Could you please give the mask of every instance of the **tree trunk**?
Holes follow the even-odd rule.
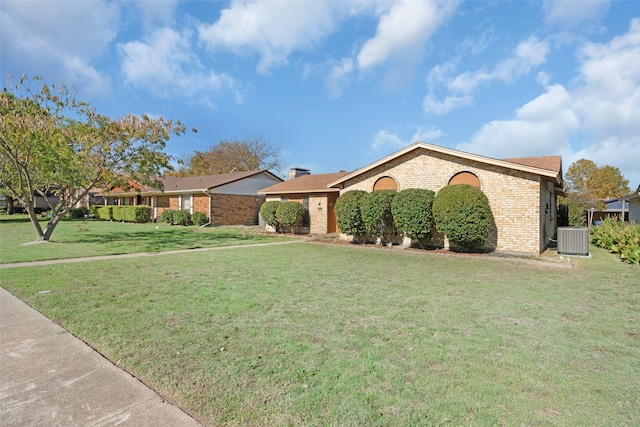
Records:
[[[40,242],[46,240],[43,232],[35,212],[34,200],[28,200],[27,203],[26,209],[32,224],[34,226],[34,230],[36,234],[36,242]]]
[[[43,236],[43,240],[48,241],[49,241],[51,235],[62,217],[54,214],[52,218],[48,223]]]

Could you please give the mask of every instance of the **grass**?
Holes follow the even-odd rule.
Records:
[[[26,215],[0,215],[0,263],[10,263],[79,257],[147,252],[159,252],[180,249],[187,249],[270,242],[276,240],[281,242],[282,236],[272,236],[256,233],[257,227],[214,227],[200,228],[196,226],[183,227],[149,223],[145,224],[136,224],[91,220],[67,220],[60,222],[54,231],[51,241],[43,244],[31,244],[36,236],[32,226]],[[46,227],[46,219],[41,225]]]
[[[531,426],[640,425],[640,284],[638,267],[623,264],[604,251],[593,247],[593,259],[576,259],[571,269],[501,258],[453,256],[351,246],[303,243],[285,246],[236,248],[225,251],[183,254],[140,260],[101,261],[91,269],[75,264],[0,270],[1,285],[92,345],[123,368],[131,372],[208,425],[251,426],[527,425]]]

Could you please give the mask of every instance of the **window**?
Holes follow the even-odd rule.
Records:
[[[481,184],[477,176],[473,173],[464,171],[456,174],[449,181],[448,185],[465,184],[480,188]]]
[[[169,196],[157,196],[157,202],[156,200],[157,206],[158,207],[166,208],[170,207],[170,200]]]
[[[187,211],[191,212],[191,195],[182,195],[181,198],[181,207],[179,207],[183,210],[189,210]]]
[[[393,178],[386,176],[378,179],[375,183],[373,189],[373,191],[387,190],[392,190],[396,191],[398,190],[398,186],[396,182]]]

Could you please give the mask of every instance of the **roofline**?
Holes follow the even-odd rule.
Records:
[[[275,194],[294,194],[317,193],[321,193],[338,192],[341,190],[337,188],[332,188],[328,187],[328,188],[317,189],[307,190],[292,190],[288,191],[284,190],[274,191],[270,191],[266,192],[260,189],[257,193],[266,195]]]
[[[261,173],[265,173],[272,176],[272,177],[277,179],[281,182],[285,181],[281,178],[275,175],[268,170],[258,170],[254,173],[246,176],[236,178],[236,179],[229,181],[226,182],[215,186],[209,187],[205,190],[208,190],[236,182],[237,181],[251,177],[252,177]],[[203,191],[201,190],[192,190],[194,191]]]
[[[343,183],[403,155],[419,148],[422,148],[426,150],[474,161],[486,164],[524,172],[547,177],[555,179],[558,184],[561,184],[560,173],[548,170],[502,160],[495,159],[483,156],[421,142],[416,142],[377,161],[363,167],[341,178],[333,181],[327,184],[330,188]]]

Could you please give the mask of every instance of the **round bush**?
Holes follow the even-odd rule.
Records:
[[[363,223],[367,232],[376,237],[380,237],[385,242],[389,242],[396,233],[396,230],[391,209],[392,202],[398,192],[391,190],[382,190],[365,194],[361,199],[361,212]]]
[[[483,245],[488,237],[493,219],[488,199],[480,189],[466,184],[459,184],[444,187],[436,194],[433,204],[433,213],[437,229],[447,237],[453,243],[463,248],[474,249]]]
[[[303,219],[305,210],[303,205],[299,203],[293,202],[280,202],[276,210],[276,217],[277,221],[281,227],[287,228],[294,229],[302,224]]]
[[[278,206],[283,202],[279,201],[268,201],[263,203],[260,209],[260,214],[265,223],[272,227],[278,232],[280,231],[280,227],[277,218],[276,213]]]
[[[362,218],[360,208],[360,201],[363,195],[368,194],[364,191],[360,190],[350,190],[339,196],[334,206],[334,211],[336,215],[338,228],[343,234],[359,237],[366,234],[366,230]]]
[[[210,221],[207,215],[201,212],[194,212],[191,216],[191,221],[196,225],[201,226],[206,224]]]
[[[160,220],[168,224],[173,224],[174,222],[174,216],[175,210],[166,210],[161,213]]]
[[[431,190],[411,188],[403,190],[397,193],[393,200],[391,207],[394,221],[396,228],[406,236],[415,239],[425,239],[429,238],[431,234],[433,221],[432,208],[435,193]]]
[[[190,225],[192,224],[191,215],[189,211],[187,210],[178,210],[174,212],[173,217],[173,223],[177,225],[181,225],[185,226]]]

